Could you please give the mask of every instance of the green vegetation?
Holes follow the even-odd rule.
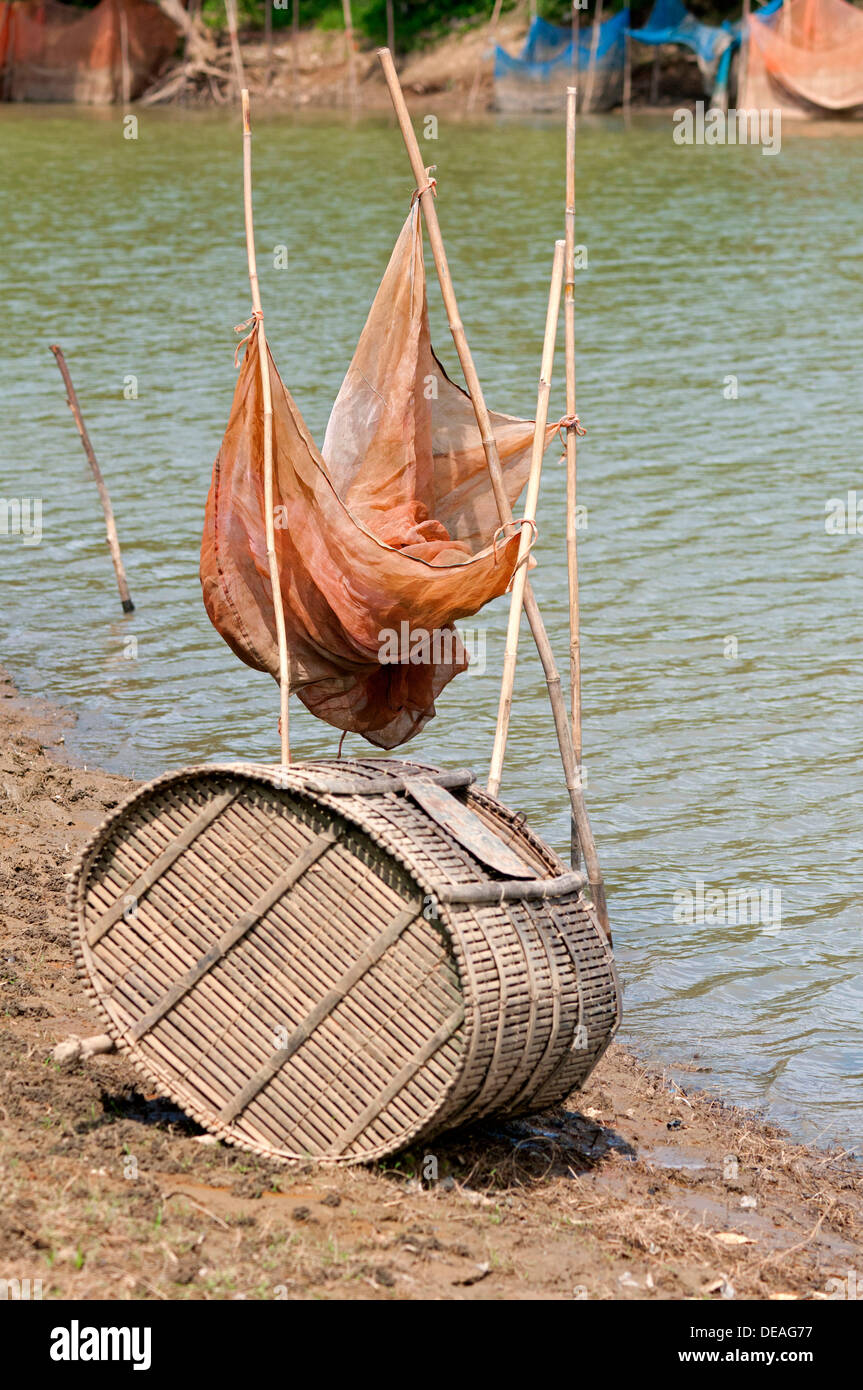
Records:
[[[440,38],[449,32],[490,20],[495,0],[394,0],[394,16],[397,51],[404,52]],[[380,45],[387,40],[386,0],[351,0],[352,17],[358,40]],[[344,25],[342,0],[300,0],[299,14],[302,27],[314,26],[323,30],[342,30]],[[688,8],[699,18],[707,22],[718,22],[724,18],[739,18],[743,0],[684,0]],[[240,25],[245,29],[263,27],[265,0],[237,0]],[[571,14],[571,0],[537,0],[537,13],[553,23],[568,24]],[[292,24],[293,0],[273,0],[273,26],[276,32]],[[223,28],[225,23],[224,0],[203,0],[203,16],[213,28]],[[634,23],[644,23],[652,6],[652,0],[630,0]],[[606,15],[624,8],[625,0],[605,0],[604,11]],[[589,0],[590,10],[582,13],[582,23],[590,23],[595,0]],[[504,0],[503,13],[514,11],[519,0]]]

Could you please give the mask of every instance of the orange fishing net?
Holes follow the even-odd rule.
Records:
[[[137,97],[176,49],[179,30],[157,5],[144,0],[104,0],[92,10],[83,10],[51,0],[19,0],[0,6],[0,94],[9,101],[70,102],[101,105],[119,101],[122,91],[123,24],[128,58],[131,98]]]
[[[744,89],[737,106],[747,110],[781,109],[784,115],[799,116],[841,112],[849,114],[863,108],[863,12],[842,0],[786,0],[781,9],[767,20],[751,15],[748,28],[748,56]]]
[[[372,743],[391,749],[414,735],[434,714],[434,700],[446,683],[469,663],[453,625],[507,589],[517,561],[518,530],[502,532],[471,400],[448,376],[431,350],[419,209],[415,204],[402,229],[330,418],[322,453],[318,451],[270,356],[273,415],[275,533],[290,657],[290,684],[313,714],[339,729],[360,732]],[[265,538],[263,467],[263,401],[257,334],[249,338],[208,498],[201,562],[204,602],[213,624],[243,662],[278,677],[278,653]],[[533,422],[495,413],[491,418],[511,505],[528,478]],[[558,426],[548,427],[547,445]]]

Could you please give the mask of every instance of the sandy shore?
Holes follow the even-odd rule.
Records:
[[[103,1031],[76,977],[66,922],[65,892],[69,868],[84,839],[133,785],[120,777],[69,765],[62,742],[71,718],[60,710],[21,701],[0,670],[0,1057],[0,1278],[42,1279],[44,1298],[124,1299],[251,1298],[463,1299],[823,1298],[840,1296],[848,1271],[860,1267],[863,1191],[860,1168],[835,1152],[807,1150],[757,1118],[653,1075],[620,1047],[612,1047],[587,1087],[564,1108],[526,1122],[484,1126],[433,1141],[438,1181],[417,1180],[423,1152],[367,1169],[338,1171],[272,1165],[221,1145],[145,1086],[128,1061],[111,1054],[61,1069],[48,1056],[58,1039]]]

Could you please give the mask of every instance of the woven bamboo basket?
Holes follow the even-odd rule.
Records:
[[[580,1088],[610,1041],[619,1021],[619,995],[611,948],[575,874],[515,814],[473,785],[473,776],[395,760],[343,760],[279,768],[242,764],[193,768],[161,777],[135,793],[97,831],[81,856],[70,891],[77,964],[112,1036],[145,1076],[211,1132],[230,1143],[271,1158],[353,1162],[374,1160],[451,1127],[484,1117],[542,1110]]]

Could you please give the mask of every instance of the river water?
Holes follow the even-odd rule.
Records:
[[[644,1056],[735,1101],[756,1104],[803,1136],[858,1142],[863,1118],[861,915],[855,887],[863,836],[860,582],[863,565],[861,142],[846,129],[782,132],[782,150],[676,146],[670,120],[607,120],[582,121],[578,150],[578,236],[588,260],[578,276],[579,410],[588,432],[579,449],[586,773],[625,992],[625,1038]],[[203,505],[234,385],[232,326],[248,316],[238,121],[226,113],[141,112],[137,140],[126,140],[118,113],[0,107],[3,172],[0,498],[42,500],[42,542],[0,532],[0,654],[24,692],[46,694],[78,712],[71,749],[78,758],[142,778],[194,761],[277,756],[275,684],[240,664],[207,623],[196,574]],[[278,364],[318,441],[414,186],[392,122],[263,116],[255,121],[256,230],[269,337]],[[464,319],[490,405],[532,416],[553,240],[562,233],[562,127],[488,119],[467,125],[442,117],[425,158],[438,166],[440,214]],[[540,668],[525,628],[503,792],[559,850],[567,843],[568,815]],[[437,718],[408,751],[484,775],[491,750],[507,605],[500,599],[470,624],[481,660],[443,694]],[[48,344],[63,345],[114,501],[136,612],[121,617],[97,502]],[[565,660],[564,471],[553,448],[547,456],[534,583],[562,664]],[[338,736],[297,707],[291,728],[296,756],[335,755]],[[454,357],[435,286],[431,288],[433,335],[451,370]],[[564,414],[559,372],[551,410]]]

